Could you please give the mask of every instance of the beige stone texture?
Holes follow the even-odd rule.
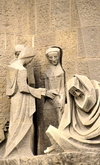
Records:
[[[86,58],[78,58],[76,62],[76,70],[77,68],[76,73],[78,74],[88,76],[90,74],[89,70],[89,66],[88,61]],[[91,73],[91,74],[92,74],[93,73]]]
[[[71,3],[71,26],[74,27],[80,27],[81,26],[80,21],[80,19],[78,9],[76,0],[72,0]]]
[[[89,1],[91,0],[78,0],[78,1],[76,0],[76,4],[78,9],[78,13],[80,18],[80,22],[82,27],[85,26],[95,26],[93,25],[97,26],[100,25],[100,6],[99,8],[100,4],[100,1],[96,0],[95,1],[93,0]]]
[[[48,3],[42,3],[44,4],[41,3],[40,5],[40,3],[36,5],[36,16],[37,20],[36,31],[39,33],[43,32],[41,33],[45,32],[44,33],[49,31],[50,27],[50,4]]]
[[[59,46],[63,49],[63,53],[62,64],[64,69],[66,73],[66,82],[75,74],[82,74],[87,76],[92,79],[100,81],[100,19],[100,0],[38,0],[0,0],[0,82],[0,100],[1,98],[0,106],[0,110],[6,109],[9,114],[9,107],[10,101],[5,96],[6,82],[6,78],[7,66],[14,57],[14,46],[17,44],[23,44],[26,46],[35,47],[36,51],[36,55],[32,64],[34,67],[35,76],[36,80],[36,87],[44,87],[44,72],[48,66],[48,62],[45,56],[45,52],[47,48],[55,45]],[[37,130],[39,138],[38,139],[38,146],[37,153],[43,153],[43,141],[42,137],[43,127],[43,114],[42,110],[43,106],[43,99],[42,102],[38,100],[37,112]],[[6,112],[5,115],[6,118]]]
[[[38,46],[38,48],[42,46],[43,48],[44,45],[49,46],[56,44],[55,43],[55,33],[53,32],[49,33],[46,33],[46,36],[45,34],[35,35],[35,43],[34,43],[37,48]]]
[[[70,79],[67,83],[67,99],[68,101],[64,108],[64,112],[59,126],[58,129],[53,126],[49,126],[46,132],[52,144],[52,147],[48,147],[47,152],[51,153],[55,150],[55,153],[62,152],[80,151],[81,152],[87,151],[96,152],[100,152],[100,145],[99,147],[100,141],[100,127],[99,129],[100,118],[99,113],[100,107],[99,103],[98,105],[100,94],[100,82],[93,80],[92,80],[85,76],[76,74],[75,76]]]
[[[28,10],[25,11],[27,12],[27,28],[28,28],[28,31],[26,30],[26,32],[28,32],[30,35],[33,35],[35,33],[35,30],[36,30],[36,26],[35,26],[35,0],[29,0],[27,6],[28,6]],[[29,32],[28,31],[29,31]],[[26,34],[27,34],[27,33]]]
[[[49,155],[41,155],[37,157],[36,156],[32,158],[26,157],[24,157],[20,159],[15,159],[17,158],[12,159],[4,160],[6,159],[1,159],[0,161],[0,165],[9,165],[7,164],[12,165],[12,164],[15,165],[48,165],[46,164],[53,165],[64,165],[62,164],[68,165],[72,164],[73,165],[81,165],[79,164],[86,165],[99,165],[100,163],[100,154],[98,153],[95,154],[95,153],[88,152],[88,153],[71,152],[69,153],[62,153],[61,155],[61,153]]]
[[[51,29],[55,30],[66,29],[66,27],[70,27],[70,0],[54,0],[56,1],[51,0]]]
[[[34,36],[28,35],[24,35],[24,36],[19,34],[17,35],[15,35],[15,45],[19,44],[19,43],[24,45],[25,46],[32,47],[32,37]]]
[[[85,55],[87,57],[97,57],[99,54],[99,44],[98,40],[99,38],[98,33],[99,35],[98,27],[94,27],[96,26],[92,27],[85,27],[81,29],[81,32],[83,40]]]
[[[15,42],[14,38],[14,34],[12,33],[13,34],[9,33],[6,33],[6,50],[13,50],[14,46],[14,40]]]

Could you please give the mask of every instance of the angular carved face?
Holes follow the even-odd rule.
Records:
[[[24,58],[20,60],[23,61],[23,65],[25,66],[29,64],[33,59],[33,57],[28,57],[30,58]]]
[[[21,51],[16,51],[15,53],[15,57],[18,58]]]
[[[72,87],[69,91],[71,95],[72,95],[77,98],[77,97],[81,97],[79,96],[83,95],[83,92],[78,89],[74,87]]]
[[[52,52],[48,53],[47,57],[51,64],[55,66],[58,65],[59,61],[59,57],[60,57],[58,52]]]

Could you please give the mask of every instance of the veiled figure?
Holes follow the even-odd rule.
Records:
[[[33,50],[31,49],[33,48],[24,48],[17,59],[8,66],[7,83],[7,89],[6,93],[11,99],[10,117],[10,121],[9,132],[7,141],[5,154],[4,157],[7,157],[10,153],[13,156],[14,151],[18,153],[19,156],[33,156],[32,147],[34,147],[33,140],[34,142],[34,137],[33,120],[32,116],[36,110],[35,105],[35,97],[37,98],[41,98],[41,96],[43,93],[44,92],[45,94],[45,89],[40,89],[42,88],[37,89],[33,88],[28,85],[27,78],[27,71],[25,67],[25,65],[26,65],[32,61],[34,55],[35,55]]]
[[[46,71],[45,72],[45,87],[47,90],[44,105],[43,118],[44,116],[44,130],[45,132],[50,124],[58,128],[63,112],[65,101],[65,78],[64,71],[61,64],[62,55],[62,51],[61,48],[57,47],[52,47],[48,49],[47,48],[46,54],[47,60],[48,58],[49,65]],[[47,148],[48,145],[51,145],[49,140],[46,134],[44,134],[44,148]]]
[[[81,150],[83,149],[93,151],[91,150],[96,151],[100,150],[100,83],[94,80],[91,80],[85,76],[80,75],[76,75],[70,79],[67,84],[67,103],[65,106],[64,115],[63,113],[62,119],[60,123],[58,131],[55,127],[50,126],[47,131],[48,136],[50,136],[52,142],[52,137],[56,142],[64,151],[72,150]]]
[[[63,110],[65,102],[65,78],[64,71],[61,64],[62,63],[61,58],[62,60],[62,52],[61,48],[56,47],[52,47],[48,49],[47,48],[46,55],[46,56],[49,62],[49,65],[46,71],[45,72],[45,88],[47,89],[47,93],[45,99],[44,109],[50,111],[51,114],[52,112],[54,116],[54,111],[56,111],[56,118],[54,119],[58,120],[58,124],[60,122],[62,114],[63,114]]]

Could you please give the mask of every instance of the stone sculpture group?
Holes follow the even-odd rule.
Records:
[[[65,88],[65,76],[64,71],[62,67],[61,61],[62,57],[62,52],[61,48],[57,47],[52,47],[46,50],[46,56],[49,62],[49,66],[45,73],[45,88],[34,88],[30,86],[28,82],[28,78],[26,66],[30,63],[35,55],[34,49],[26,47],[22,45],[17,45],[15,48],[15,52],[16,58],[12,61],[8,67],[7,80],[7,87],[6,94],[10,97],[11,101],[10,116],[10,120],[9,131],[5,151],[4,158],[11,156],[18,155],[22,156],[24,155],[29,156],[33,156],[34,152],[33,151],[34,146],[33,142],[34,136],[34,126],[33,115],[36,110],[35,103],[35,98],[41,99],[41,96],[43,96],[45,100],[44,105],[44,117],[46,124],[47,134],[51,142],[52,146],[48,147],[45,151],[45,153],[52,153],[72,151],[94,151],[98,152],[100,149],[100,113],[100,83],[95,80],[90,80],[87,76],[79,75],[75,74],[67,83],[67,91]],[[47,121],[45,115],[53,115],[54,120]],[[65,103],[65,93],[67,93],[67,103]],[[55,123],[52,122],[55,121]]]

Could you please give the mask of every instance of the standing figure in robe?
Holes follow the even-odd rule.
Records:
[[[46,98],[45,96],[44,111],[44,122],[45,132],[46,130],[50,124],[56,127],[58,127],[60,121],[63,113],[63,110],[65,102],[65,76],[64,71],[61,64],[62,62],[62,49],[58,47],[52,47],[46,50],[46,56],[49,62],[49,66],[45,72],[45,88],[47,89]],[[48,135],[45,135],[45,139],[46,143],[45,148],[50,144],[49,140],[47,136]]]
[[[27,80],[28,76],[27,75],[27,71],[25,67],[25,66],[31,62],[35,54],[32,48],[25,47],[21,52],[16,60],[12,61],[12,63],[8,66],[7,83],[7,88],[6,93],[11,99],[10,117],[10,121],[8,137],[5,151],[4,158],[8,156],[14,156],[14,154],[20,156],[33,156],[33,151],[34,143],[33,145],[34,137],[33,116],[33,115],[36,110],[35,105],[35,98],[41,98],[41,95],[45,95],[45,89],[40,88],[36,89],[29,86]]]

